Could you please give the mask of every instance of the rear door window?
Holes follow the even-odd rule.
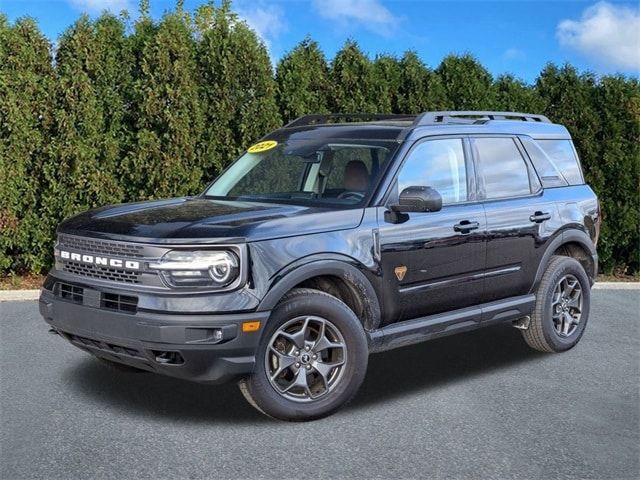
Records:
[[[574,185],[584,184],[584,180],[578,159],[572,144],[571,140],[548,140],[536,140],[537,142],[544,151],[553,161],[569,184]]]
[[[471,139],[477,163],[479,180],[479,187],[487,199],[492,199],[525,196],[537,190],[538,179],[530,176],[529,168],[513,138],[507,137],[480,137]]]

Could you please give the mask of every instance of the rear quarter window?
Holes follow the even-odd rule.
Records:
[[[571,140],[535,140],[541,148],[557,167],[566,180],[571,185],[577,185],[585,183],[580,165]]]
[[[544,188],[548,188],[552,187],[567,186],[567,182],[554,162],[535,141],[528,137],[520,137],[523,145],[532,162]]]

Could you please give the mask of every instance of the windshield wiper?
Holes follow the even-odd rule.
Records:
[[[290,199],[292,194],[277,194],[272,195],[264,194],[259,195],[239,195],[237,198],[241,200],[258,200],[262,199],[267,200]]]

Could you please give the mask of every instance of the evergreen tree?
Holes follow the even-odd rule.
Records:
[[[606,216],[603,226],[603,240],[600,248],[605,270],[614,269],[619,272],[637,272],[640,268],[639,250],[640,240],[640,111],[640,87],[637,79],[627,79],[621,76],[606,76],[601,78],[595,92],[595,105],[600,127],[597,134],[596,141],[602,152],[597,160],[602,181],[597,186]]]
[[[57,82],[55,100],[55,135],[51,143],[48,161],[44,168],[46,184],[41,193],[43,204],[41,213],[43,225],[52,241],[57,223],[64,218],[89,208],[121,202],[124,197],[124,184],[119,176],[122,158],[126,150],[128,130],[124,120],[126,104],[123,91],[128,85],[130,69],[126,54],[123,23],[116,17],[105,14],[94,24],[87,16],[83,16],[63,34],[60,40],[56,57]]]
[[[48,182],[44,195],[49,217],[54,223],[67,216],[89,208],[122,201],[124,197],[124,187],[119,177],[121,160],[124,155],[128,132],[124,120],[126,103],[123,91],[128,85],[130,70],[125,51],[124,26],[118,18],[105,13],[95,25],[88,17],[83,16],[69,29],[65,32],[60,40],[56,57],[56,68],[58,75],[55,117],[56,136],[51,145],[51,160],[45,169]]]
[[[447,97],[444,85],[439,75],[438,75],[432,70],[427,68],[427,76],[426,80],[427,96],[425,107],[425,110],[441,111],[451,109],[450,102]]]
[[[133,53],[139,62],[134,71],[137,76],[134,83],[133,110],[136,121],[136,134],[134,144],[128,158],[128,173],[132,198],[160,198],[195,193],[201,189],[202,171],[199,147],[204,125],[203,109],[200,97],[201,84],[197,65],[195,44],[192,37],[189,19],[182,10],[166,14],[155,29],[147,15],[143,15],[136,25],[136,31],[132,40]]]
[[[52,131],[52,103],[55,78],[52,66],[51,46],[32,19],[20,19],[11,27],[4,16],[0,14],[0,271],[28,271],[39,272],[46,267],[51,258],[51,239],[41,225],[42,205],[40,196],[43,185],[43,168]]]
[[[548,64],[541,72],[535,83],[536,92],[540,97],[545,114],[554,121],[564,124],[569,129],[578,130],[583,127],[593,134],[596,118],[592,103],[595,90],[595,79],[591,73],[580,75],[573,66],[565,65],[560,68],[553,64]]]
[[[388,55],[378,55],[373,63],[372,72],[375,107],[373,111],[377,113],[404,113],[398,105],[398,95],[402,72],[400,64],[395,57]]]
[[[510,74],[502,75],[495,81],[494,88],[496,96],[495,109],[501,111],[507,111],[531,113],[541,113],[543,108],[542,102],[535,89]]]
[[[566,65],[561,68],[549,63],[543,70],[537,80],[535,88],[541,100],[544,114],[548,116],[552,121],[564,125],[571,133],[579,153],[588,178],[597,187],[602,186],[603,179],[599,165],[600,149],[595,140],[599,121],[593,105],[595,90],[595,80],[592,74],[579,75],[573,66]]]
[[[125,186],[126,179],[125,170],[127,166],[126,157],[132,146],[135,121],[129,108],[133,97],[133,78],[134,60],[132,48],[125,31],[126,27],[123,20],[105,12],[95,23],[95,62],[87,66],[96,93],[98,105],[104,120],[101,135],[101,171],[107,169],[113,172],[119,186],[113,190],[111,202],[127,201],[136,198],[130,198],[128,190]]]
[[[427,68],[414,51],[406,51],[400,63],[401,75],[398,97],[398,110],[404,113],[420,113],[426,111],[435,111],[445,109],[447,104],[445,91],[440,78]]]
[[[307,37],[280,60],[276,68],[277,100],[284,123],[290,121],[302,115],[316,113],[329,113],[328,107],[330,82],[328,66],[324,55],[320,49],[318,43]]]
[[[360,49],[356,42],[347,41],[344,46],[336,55],[332,63],[330,75],[332,82],[332,95],[331,110],[336,113],[367,113],[376,111],[375,91],[372,70],[372,65],[369,59]]]
[[[203,102],[206,106],[206,127],[202,139],[204,153],[202,166],[208,178],[215,176],[252,143],[280,124],[280,120],[276,100],[276,87],[269,57],[266,48],[253,31],[231,11],[229,2],[225,0],[219,8],[209,5],[201,6],[196,15],[196,24],[199,38],[198,53],[200,74],[202,81]]]
[[[140,0],[139,7],[139,16],[133,27],[133,33],[127,37],[127,43],[132,60],[131,72],[132,80],[131,90],[129,94],[133,105],[140,102],[136,97],[136,85],[146,76],[142,70],[144,59],[145,46],[151,44],[154,40],[158,26],[151,18],[149,12],[149,0]],[[131,111],[132,117],[135,122],[135,111]]]
[[[436,70],[437,75],[441,78],[448,104],[454,110],[491,110],[495,103],[495,97],[492,85],[492,76],[472,55],[466,54],[461,56],[451,55],[444,58]]]
[[[536,82],[536,89],[542,101],[544,113],[553,121],[565,125],[571,134],[582,164],[587,180],[602,200],[602,207],[606,216],[612,206],[605,200],[606,186],[606,179],[600,159],[602,153],[600,144],[597,140],[600,120],[594,107],[595,89],[595,78],[590,74],[580,75],[571,65],[565,65],[560,68],[550,63],[542,71]],[[599,253],[601,264],[601,269],[608,270],[612,267],[611,258],[613,245],[610,240],[609,229],[613,226],[606,221],[602,227],[602,232],[599,245]]]
[[[602,271],[639,272],[640,110],[640,87],[637,79],[620,76],[595,77],[569,66],[546,65],[533,87],[506,74],[493,81],[491,75],[471,55],[447,56],[434,73],[411,51],[400,58],[380,54],[372,63],[355,42],[347,42],[328,66],[318,44],[307,37],[278,63],[275,79],[266,48],[253,31],[232,12],[228,0],[218,7],[210,3],[199,8],[194,20],[184,11],[182,1],[157,24],[149,16],[149,0],[140,0],[140,16],[129,35],[123,19],[105,13],[95,21],[83,16],[59,38],[56,61],[52,62],[50,45],[30,18],[10,23],[0,14],[0,272],[43,271],[51,265],[55,227],[62,218],[90,207],[123,201],[171,196],[200,191],[203,173],[208,180],[229,164],[243,149],[280,124],[280,113],[286,121],[305,113],[344,112],[418,113],[426,110],[489,109],[540,112],[570,129],[588,181],[599,196],[605,217],[598,247]]]

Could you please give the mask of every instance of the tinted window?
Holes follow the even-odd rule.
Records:
[[[344,177],[347,165],[351,162],[358,162],[364,164],[369,175],[372,173],[372,154],[370,148],[354,148],[345,148],[339,149],[334,152],[332,164],[330,172],[327,177],[326,189],[343,189],[346,181]]]
[[[525,137],[521,137],[524,146],[535,167],[543,186],[547,188],[549,187],[566,186],[567,183],[555,164],[538,145],[536,142],[529,138]]]
[[[261,192],[275,191],[280,192],[289,192],[298,190],[306,167],[306,165],[301,158],[293,155],[284,155],[281,150],[274,150],[268,161],[262,161],[258,162],[251,168],[247,174],[243,177],[229,190],[228,195],[233,196],[239,196]]]
[[[467,182],[465,162],[463,148],[461,139],[442,139],[440,140],[431,140],[420,143],[411,151],[398,176],[398,193],[408,186],[428,186],[437,190],[443,198],[443,204],[448,204],[467,201]]]
[[[268,140],[272,144],[267,148],[252,152],[248,150],[215,180],[205,193],[206,197],[213,198],[308,205],[329,204],[351,206],[364,204],[398,145],[395,141],[361,140],[355,141],[322,137],[310,139],[291,140],[282,134],[277,140]]]
[[[521,196],[531,194],[531,189],[528,168],[521,154],[512,138],[475,138],[473,142],[478,164],[480,187],[485,192],[486,198],[499,198]]]
[[[584,182],[581,170],[571,142],[570,140],[538,140],[537,142],[546,153],[555,163],[569,184],[573,185],[578,184],[583,184]]]

